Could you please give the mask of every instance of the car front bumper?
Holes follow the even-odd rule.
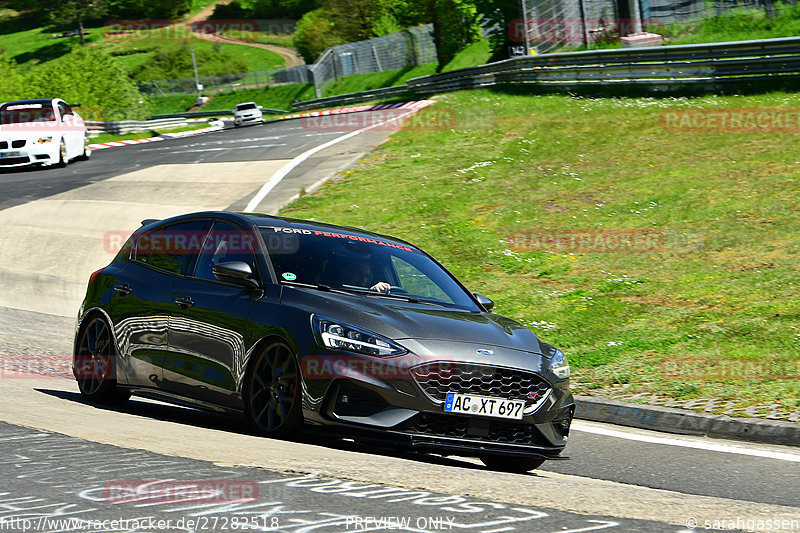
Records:
[[[48,146],[53,143],[43,144],[36,144],[26,143],[25,147],[19,148],[0,149],[0,168],[18,167],[32,165],[52,165],[59,162],[59,145]]]
[[[389,378],[351,371],[359,365],[350,365],[348,371],[326,383],[306,382],[305,393],[321,393],[317,398],[305,397],[305,418],[310,424],[345,437],[376,443],[384,442],[417,450],[451,454],[479,455],[488,454],[539,456],[549,458],[556,458],[566,446],[575,405],[567,379],[557,382],[545,380],[538,371],[450,360],[407,366],[407,374]],[[521,420],[445,412],[442,397],[447,392],[488,396],[503,399],[525,399],[530,391],[539,400],[528,400]],[[451,373],[447,378],[430,380],[415,370],[430,364],[441,365]],[[477,385],[476,374],[483,376]]]

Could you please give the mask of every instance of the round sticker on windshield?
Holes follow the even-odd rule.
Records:
[[[288,272],[284,272],[282,275],[283,278],[288,281],[292,281],[296,280],[296,276],[294,273]]]

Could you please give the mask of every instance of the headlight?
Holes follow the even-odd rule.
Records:
[[[551,368],[553,372],[558,378],[563,379],[570,377],[570,368],[567,360],[565,355],[561,351],[556,349],[551,360]]]
[[[388,339],[377,334],[351,325],[316,315],[312,315],[312,327],[318,344],[325,347],[381,357],[401,355],[408,352],[405,349]]]
[[[49,143],[51,142],[53,138],[52,136],[47,136],[49,137],[42,137],[38,139],[37,139],[36,143],[39,144],[44,144]]]

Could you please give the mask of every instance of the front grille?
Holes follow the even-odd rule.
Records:
[[[7,166],[30,162],[29,157],[24,157],[4,158],[0,158],[0,166]]]
[[[506,399],[526,401],[526,409],[537,404],[550,393],[551,387],[546,381],[534,373],[492,366],[443,362],[425,364],[411,369],[413,378],[429,398],[439,403],[443,403],[448,392],[486,396]]]
[[[396,430],[405,433],[491,442],[509,444],[552,446],[532,424],[527,424],[511,421],[473,418],[454,415],[421,413],[400,425]]]
[[[7,149],[8,147],[8,143],[5,141],[0,141],[0,149]]]
[[[15,140],[11,142],[12,149],[13,148],[21,148],[25,146],[26,142],[26,140],[22,139],[24,140]]]

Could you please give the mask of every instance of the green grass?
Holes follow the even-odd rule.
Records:
[[[411,240],[436,256],[472,289],[496,300],[498,312],[513,317],[567,353],[574,370],[573,386],[580,392],[618,388],[685,399],[697,397],[728,399],[741,406],[768,401],[795,408],[800,397],[800,342],[797,270],[800,222],[795,132],[667,131],[662,113],[672,110],[778,107],[797,110],[800,96],[787,94],[741,97],[591,99],[566,96],[515,95],[483,90],[446,94],[350,172],[287,207],[280,214],[361,227]],[[531,233],[567,239],[578,229],[595,237],[635,231],[656,235],[656,244],[636,251],[541,247],[530,241],[522,248],[510,243],[510,236]],[[750,364],[789,365],[793,379],[778,379]]]
[[[228,31],[221,32],[221,34],[232,38],[249,42],[289,47],[293,47],[293,34],[277,34],[266,32],[244,32],[236,30],[230,30]]]
[[[406,84],[406,80],[416,77],[434,74],[436,66],[435,64],[426,64],[421,66],[409,67],[398,70],[392,70],[373,73],[351,75],[340,79],[332,83],[326,88],[323,96],[328,96],[358,92],[380,88]]]
[[[444,67],[443,72],[447,72],[458,69],[481,65],[487,63],[491,57],[492,53],[490,47],[489,39],[484,39],[470,45],[456,55],[454,59]]]
[[[153,137],[167,133],[174,133],[184,131],[190,131],[207,128],[209,126],[205,123],[198,123],[177,127],[152,129],[138,133],[118,134],[101,133],[91,138],[91,143],[103,143],[127,140],[133,140]]]
[[[150,113],[154,115],[159,114],[164,114],[186,112],[194,104],[196,97],[192,95],[180,95],[176,96],[172,96],[153,98],[147,98],[146,101],[149,105]]]
[[[5,19],[0,13],[0,51],[7,57],[15,60],[25,71],[69,53],[73,47],[79,45],[78,37],[53,39],[52,34],[73,27],[38,27],[36,20],[8,11]],[[176,52],[183,43],[190,43],[196,50],[213,48],[213,43],[193,37],[185,26],[176,26],[169,29],[122,36],[106,36],[107,28],[99,24],[85,26],[90,33],[86,37],[87,46],[98,46],[111,53],[119,63],[129,70],[145,63],[153,56],[157,48],[162,47],[169,52]],[[285,62],[282,57],[268,50],[237,44],[221,44],[222,49],[241,58],[247,64],[246,71],[266,70],[285,67]],[[181,77],[193,77],[193,72],[189,68]],[[198,65],[202,75],[203,65]]]
[[[768,18],[764,10],[748,9],[737,9],[721,16],[694,22],[669,25],[664,28],[664,35],[668,44],[688,44],[788,37],[800,35],[800,5],[791,6],[776,4],[775,8],[776,16]]]

